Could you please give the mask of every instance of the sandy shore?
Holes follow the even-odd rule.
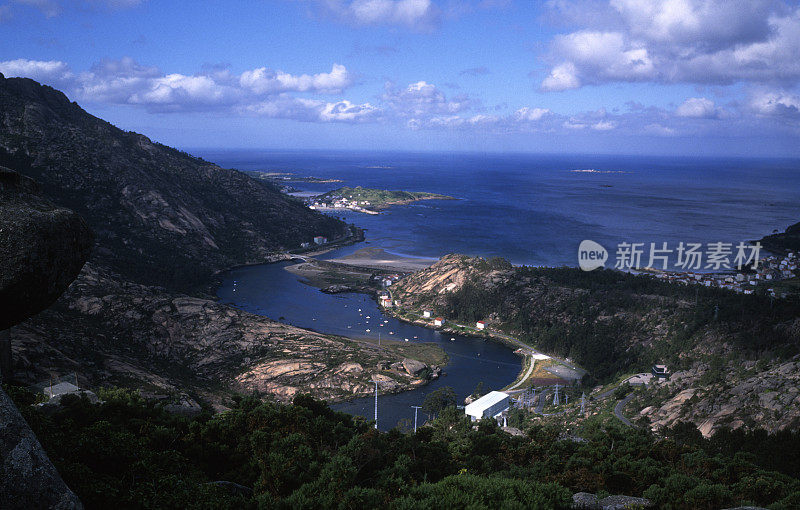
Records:
[[[390,270],[401,272],[411,272],[420,270],[428,267],[437,261],[437,259],[431,258],[426,258],[404,257],[389,253],[380,248],[363,248],[350,255],[344,257],[328,260],[331,262],[362,267]]]

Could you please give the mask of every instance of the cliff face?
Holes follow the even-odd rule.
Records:
[[[753,428],[758,426],[772,431],[800,427],[800,354],[800,303],[782,300],[773,302],[768,297],[739,295],[723,290],[690,287],[609,271],[587,273],[571,268],[514,268],[502,262],[449,254],[427,269],[408,276],[392,287],[393,298],[401,300],[404,308],[418,312],[426,309],[462,324],[484,319],[491,329],[505,331],[546,352],[573,359],[601,381],[613,380],[618,375],[649,371],[653,363],[666,363],[674,374],[668,382],[652,386],[635,399],[626,410],[637,413],[654,429],[671,426],[680,421],[691,421],[707,436],[721,426]]]
[[[98,236],[93,260],[132,280],[185,290],[217,270],[239,264],[259,262],[276,250],[296,247],[318,234],[333,239],[347,234],[347,228],[342,222],[307,209],[302,204],[283,195],[273,186],[149,140],[143,135],[123,131],[87,113],[60,92],[27,79],[5,79],[0,74],[0,162],[36,180],[44,196],[84,217]]]
[[[74,212],[55,206],[38,196],[35,182],[0,166],[0,289],[0,349],[9,349],[6,328],[23,320],[47,307],[63,292],[78,273],[89,255],[92,237],[88,227]],[[31,430],[7,395],[0,388],[0,508],[14,509],[33,508],[76,509],[83,508],[77,498],[64,483]],[[6,362],[0,368],[0,377],[7,379],[11,375]],[[7,352],[3,352],[2,360],[8,362]]]

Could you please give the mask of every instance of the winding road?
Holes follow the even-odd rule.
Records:
[[[614,409],[614,413],[617,418],[625,425],[629,427],[634,427],[630,420],[623,415],[622,412],[624,408],[635,395],[632,391],[631,393],[617,403]]]

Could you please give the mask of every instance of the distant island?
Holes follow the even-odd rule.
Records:
[[[434,199],[441,200],[455,200],[454,197],[433,193],[375,189],[358,186],[354,187],[344,187],[310,198],[307,202],[310,208],[319,210],[334,209],[348,209],[369,214],[376,214],[380,211],[394,205],[403,205],[417,201]]]
[[[262,180],[271,181],[276,183],[289,182],[300,182],[323,183],[335,183],[344,182],[340,179],[326,178],[322,178],[310,176],[298,176],[290,172],[271,172],[256,170],[246,171],[252,177]]]

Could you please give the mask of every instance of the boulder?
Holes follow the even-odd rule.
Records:
[[[405,371],[409,374],[413,376],[417,375],[427,368],[426,364],[417,360],[407,358],[402,360],[402,365]]]
[[[6,329],[45,309],[59,297],[79,273],[89,255],[93,240],[93,236],[84,220],[74,212],[52,205],[37,194],[37,185],[33,180],[4,167],[0,167],[0,260],[4,261],[0,272],[0,308],[3,312],[0,316],[0,330]]]
[[[600,507],[604,510],[620,510],[631,509],[650,508],[654,506],[651,501],[645,498],[621,495],[612,495],[600,500]]]
[[[584,492],[578,492],[572,496],[573,502],[572,507],[573,509],[588,510],[600,510],[601,507],[598,498],[595,494]]]

